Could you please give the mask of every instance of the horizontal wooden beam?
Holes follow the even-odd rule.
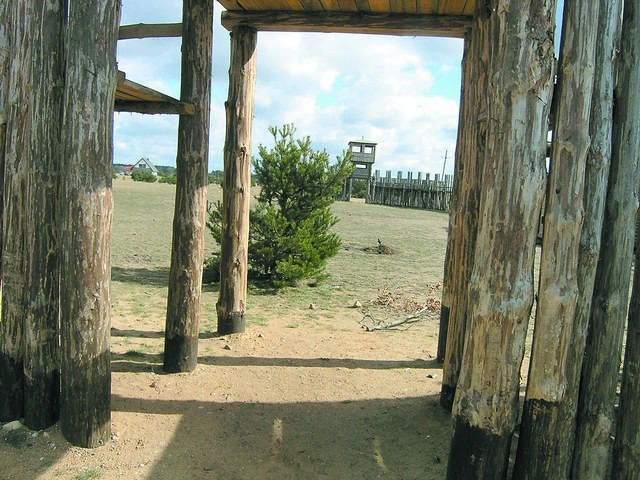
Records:
[[[222,11],[222,24],[229,32],[236,26],[246,26],[259,31],[323,32],[382,34],[405,36],[425,36],[462,38],[470,28],[472,17],[464,16],[374,13],[358,12],[276,11],[255,11]]]
[[[130,112],[146,114],[166,114],[189,115],[194,115],[195,111],[195,106],[190,103],[181,102],[171,103],[156,101],[142,101],[116,100],[114,104],[114,111],[121,112]]]
[[[155,37],[182,37],[182,23],[150,24],[141,24],[124,25],[119,27],[119,40],[130,39],[137,39]]]

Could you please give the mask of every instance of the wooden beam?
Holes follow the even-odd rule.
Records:
[[[194,115],[182,115],[179,120],[177,154],[177,180],[176,189],[165,335],[164,372],[194,371],[197,361],[198,331],[206,223],[207,189],[208,180],[207,171],[208,162],[213,30],[213,0],[184,0],[183,5],[183,17],[184,33],[182,41],[181,80],[181,101],[195,104]]]
[[[189,115],[195,115],[195,106],[193,103],[177,102],[178,103],[172,102],[172,103],[156,101],[142,101],[116,100],[114,106],[114,111],[121,112],[129,112],[147,114],[166,114]]]
[[[166,37],[182,37],[182,23],[150,24],[138,23],[140,24],[124,25],[119,27],[119,31],[118,40]]]
[[[347,13],[343,12],[266,11],[223,11],[222,16],[222,24],[228,31],[237,26],[245,26],[260,31],[319,32],[358,33],[395,35],[404,36],[426,36],[464,38],[465,33],[469,30],[471,23],[471,17],[460,16],[368,13],[362,12]]]
[[[229,86],[228,97],[225,107],[227,120],[224,153],[224,178],[222,232],[220,267],[220,283],[219,298],[217,303],[218,331],[221,335],[244,332],[247,288],[248,263],[249,216],[251,192],[251,139],[256,69],[256,54],[257,32],[249,27],[235,26],[231,35],[231,56],[229,72]]]

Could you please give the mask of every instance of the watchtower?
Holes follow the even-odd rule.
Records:
[[[351,160],[354,166],[354,170],[350,177],[346,179],[343,189],[343,200],[348,201],[351,196],[353,179],[360,180],[366,180],[367,184],[366,189],[366,194],[367,200],[369,195],[369,189],[372,176],[372,166],[375,161],[376,143],[362,140],[363,141],[350,141],[348,147],[351,154]]]

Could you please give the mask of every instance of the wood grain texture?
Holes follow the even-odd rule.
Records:
[[[111,379],[110,356],[110,249],[112,208],[113,106],[117,77],[115,53],[119,20],[120,2],[116,0],[79,0],[72,3],[69,12],[66,41],[67,46],[65,111],[61,179],[60,237],[61,241],[61,277],[64,281],[61,290],[61,429],[68,441],[80,447],[96,447],[110,440],[110,401]]]
[[[232,30],[228,98],[225,104],[227,123],[224,152],[224,173],[222,234],[220,268],[220,287],[219,298],[216,306],[218,318],[218,333],[222,334],[242,332],[245,327],[246,297],[247,291],[249,222],[251,175],[251,138],[256,70],[256,53],[257,31],[247,27],[239,26]]]
[[[195,370],[197,360],[198,332],[204,249],[204,238],[206,230],[206,197],[209,138],[213,27],[212,0],[188,0],[183,3],[183,30],[181,88],[180,100],[195,105],[194,115],[181,115],[178,124],[177,171],[171,259],[166,318],[164,368],[165,372],[182,372]]]

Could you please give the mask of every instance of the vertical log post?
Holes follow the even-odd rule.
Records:
[[[9,311],[9,305],[3,300],[2,313],[0,323],[0,422],[9,421],[22,418],[23,410],[23,384],[24,380],[22,364],[23,360],[22,337],[22,317]],[[4,172],[6,141],[8,127],[7,122],[9,114],[8,94],[11,44],[10,37],[10,30],[17,28],[12,19],[11,11],[8,2],[0,2],[0,156],[1,166],[0,176],[4,179]],[[12,230],[16,228],[16,220],[9,222],[3,208],[3,232],[0,236],[2,240],[0,244],[7,245],[4,241],[6,229]],[[20,248],[17,239],[13,239],[10,248],[14,255],[16,250]],[[4,205],[6,193],[3,185],[2,199]],[[6,299],[6,286],[2,297]],[[7,247],[3,246],[2,251]]]
[[[59,164],[61,156],[61,140],[64,82],[64,25],[66,21],[66,9],[62,0],[37,0],[23,5],[13,4],[12,17],[21,19],[12,34],[14,51],[10,73],[10,96],[15,104],[9,113],[10,139],[6,153],[7,181],[7,209],[12,220],[7,231],[7,287],[2,298],[5,303],[8,322],[23,322],[24,424],[33,429],[47,428],[58,420],[60,383],[59,374],[59,265],[56,205]]]
[[[546,143],[554,66],[553,41],[555,2],[514,0],[508,3],[481,0],[474,28],[479,30],[480,51],[490,51],[486,74],[489,81],[486,92],[487,124],[483,165],[483,190],[480,195],[478,227],[472,274],[469,282],[468,325],[473,333],[467,336],[453,408],[455,426],[448,466],[447,479],[505,479],[511,441],[518,414],[517,404],[520,385],[520,372],[528,321],[533,301],[533,272],[536,237],[544,192]]]
[[[584,215],[583,196],[586,166],[590,143],[589,128],[590,111],[596,64],[595,60],[599,2],[585,2],[577,0],[565,0],[557,87],[553,93],[557,99],[554,122],[551,162],[546,199],[538,301],[532,350],[514,476],[520,479],[569,478],[573,451],[572,444],[575,425],[575,409],[578,377],[573,374],[581,368],[583,350],[571,351],[577,306],[582,286],[578,277],[582,228]]]
[[[620,394],[620,408],[618,416],[612,463],[613,473],[610,478],[617,479],[635,479],[640,471],[640,418],[637,413],[640,409],[640,268],[635,268],[632,293],[629,309],[622,384]],[[635,265],[640,265],[640,216],[636,222],[635,257]]]
[[[113,108],[116,84],[115,51],[118,33],[120,2],[116,0],[74,0],[70,5],[66,42],[67,47],[63,166],[61,180],[61,342],[62,353],[60,417],[62,432],[71,443],[84,447],[97,447],[110,438],[110,394],[111,380],[110,357],[110,246],[112,211],[111,180],[113,144]]]
[[[456,178],[451,200],[451,211],[448,242],[449,258],[449,322],[446,341],[440,402],[444,409],[451,411],[462,361],[466,334],[468,326],[468,286],[472,271],[478,224],[479,197],[482,187],[482,175],[484,146],[488,124],[487,119],[486,90],[488,86],[487,68],[489,60],[486,45],[486,31],[481,24],[483,19],[480,9],[470,31],[463,67],[461,105],[458,135],[455,157]]]
[[[452,288],[454,277],[454,271],[459,267],[453,261],[458,259],[452,256],[453,244],[457,240],[456,227],[462,214],[463,203],[459,201],[463,180],[465,159],[461,156],[462,148],[462,142],[468,129],[474,126],[464,124],[465,116],[463,112],[470,108],[468,104],[467,93],[471,87],[469,83],[470,65],[469,55],[470,33],[466,33],[464,41],[464,48],[462,60],[462,71],[460,99],[459,124],[454,170],[454,183],[450,201],[448,237],[444,263],[443,284],[437,351],[437,361],[444,362],[445,358],[447,338],[449,326],[451,298],[454,294]],[[450,410],[453,397],[451,394],[451,401],[444,401],[448,405],[447,409]]]
[[[248,260],[249,210],[251,179],[251,138],[256,68],[256,54],[257,32],[251,28],[239,26],[232,29],[231,36],[231,58],[229,72],[229,88],[228,99],[225,105],[227,122],[224,153],[223,209],[219,299],[217,303],[218,329],[219,334],[239,333],[244,332],[247,288]]]
[[[181,101],[195,104],[195,114],[191,116],[180,115],[178,130],[177,178],[173,228],[172,250],[169,283],[165,337],[164,372],[180,372],[193,371],[197,365],[198,331],[204,250],[204,237],[206,229],[206,205],[207,183],[212,53],[212,0],[185,0],[183,4],[183,21],[181,77]]]
[[[611,165],[603,226],[602,246],[597,268],[591,313],[591,321],[583,363],[578,412],[578,421],[573,468],[573,477],[588,479],[605,478],[611,455],[611,437],[615,431],[616,414],[614,409],[624,327],[629,297],[629,284],[638,198],[637,192],[639,180],[638,169],[640,126],[640,72],[637,65],[640,61],[638,32],[639,22],[637,2],[625,0],[620,49],[613,113],[613,135]]]

